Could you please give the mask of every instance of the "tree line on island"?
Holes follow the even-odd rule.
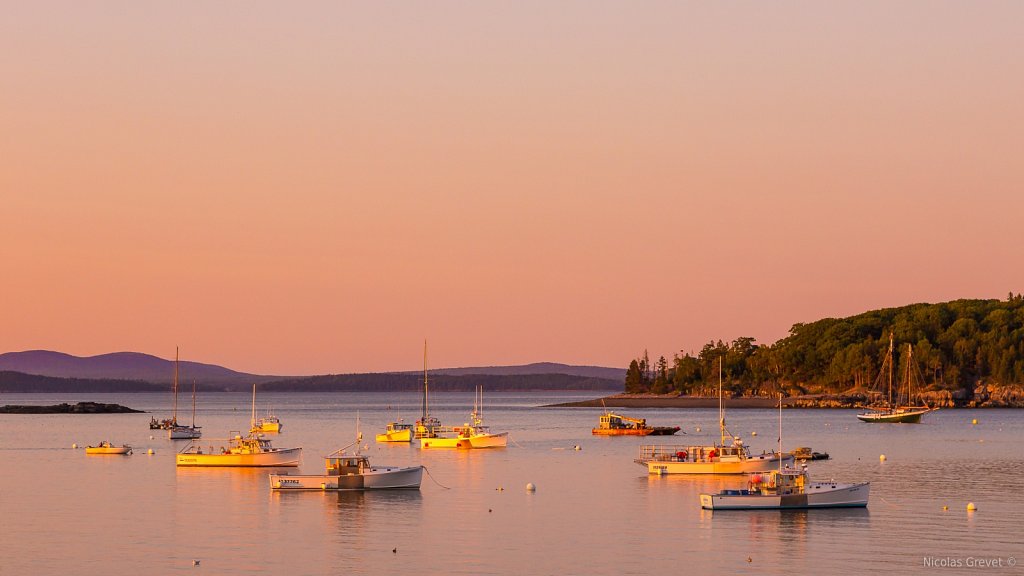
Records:
[[[1006,385],[1024,383],[1024,295],[1010,293],[1007,300],[963,300],[934,304],[919,304],[873,311],[842,319],[831,318],[793,325],[788,336],[770,345],[757,344],[753,337],[740,337],[730,342],[710,341],[695,356],[685,352],[674,355],[671,361],[662,356],[652,363],[646,353],[631,362],[625,378],[625,392],[706,396],[717,394],[721,358],[723,391],[732,396],[827,394],[846,394],[866,391],[875,382],[888,351],[890,331],[896,342],[895,358],[897,374],[904,374],[908,364],[907,344],[913,345],[913,359],[924,378],[926,391],[948,391],[953,397],[970,398],[979,382]]]

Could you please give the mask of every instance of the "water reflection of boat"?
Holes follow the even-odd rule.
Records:
[[[372,466],[367,456],[360,453],[362,435],[358,434],[355,442],[328,455],[325,459],[326,474],[317,475],[270,474],[270,485],[272,490],[320,490],[324,491],[341,490],[385,490],[406,489],[419,490],[424,466],[401,467],[393,466]],[[354,446],[352,454],[345,453]]]
[[[86,454],[95,455],[130,455],[132,452],[132,447],[127,445],[115,446],[107,441],[102,441],[96,446],[87,446],[85,449]]]

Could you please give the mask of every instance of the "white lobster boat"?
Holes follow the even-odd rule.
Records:
[[[387,490],[406,489],[419,490],[424,467],[422,465],[409,467],[385,466],[372,466],[367,456],[360,454],[361,433],[357,433],[357,438],[355,443],[340,449],[325,457],[325,474],[313,475],[270,474],[270,485],[272,490],[282,491],[297,490],[343,491],[352,490]],[[354,445],[355,449],[351,456],[344,453]]]
[[[834,481],[820,482],[811,482],[805,470],[789,468],[751,475],[747,489],[725,490],[716,494],[700,494],[701,508],[712,510],[805,509],[820,508],[866,507],[869,499],[870,483],[843,484]]]
[[[751,454],[749,447],[745,446],[741,438],[734,436],[726,429],[722,393],[721,360],[720,358],[719,377],[719,406],[720,440],[719,444],[699,445],[641,445],[636,463],[646,467],[649,474],[741,474],[769,470],[794,463],[794,456],[780,451]],[[732,439],[731,444],[726,444],[727,437]]]
[[[778,469],[752,474],[745,489],[724,490],[715,494],[700,494],[701,509],[716,510],[775,510],[852,507],[867,507],[870,488],[869,483],[850,484],[838,483],[833,480],[825,482],[810,482],[804,465],[799,469],[784,467],[780,464]],[[780,394],[779,403],[779,453],[782,453],[782,398]]]

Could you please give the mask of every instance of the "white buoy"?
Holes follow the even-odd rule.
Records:
[[[578,445],[575,445],[574,448],[575,451],[580,451],[581,449],[582,448]]]
[[[945,505],[942,507],[943,511],[948,511],[948,505]]]
[[[701,427],[699,426],[696,427],[696,432],[701,432]]]
[[[967,511],[972,512],[977,510],[977,508],[973,502],[969,502],[967,505]]]
[[[526,486],[526,490],[529,492],[535,492],[536,490],[536,486],[532,483],[528,483]]]
[[[149,439],[153,440],[154,438],[154,436],[152,435],[150,435]]]
[[[155,453],[153,449],[151,447],[149,450],[148,448],[147,454],[152,455]]]
[[[757,436],[757,432],[756,431],[752,431],[751,433],[751,437],[752,436],[756,437]]]
[[[879,456],[879,460],[883,462],[886,461],[886,456],[883,454]]]
[[[77,449],[78,447],[77,443],[73,443],[72,447],[73,449]]]

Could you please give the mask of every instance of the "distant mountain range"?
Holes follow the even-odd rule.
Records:
[[[55,351],[35,350],[0,354],[0,391],[11,392],[88,391],[92,392],[149,391],[166,390],[173,379],[175,362],[146,354],[131,352],[121,352],[88,357],[79,357]],[[473,389],[474,382],[495,390],[500,389],[510,390],[621,389],[625,374],[625,369],[588,366],[576,366],[554,363],[535,363],[521,366],[503,366],[456,368],[429,370],[432,382],[441,389]],[[267,390],[315,391],[320,390],[402,390],[415,388],[420,380],[417,372],[307,376],[282,376],[249,374],[210,364],[182,360],[179,364],[179,381],[187,383],[195,380],[201,389],[244,390],[254,383],[264,385]]]

